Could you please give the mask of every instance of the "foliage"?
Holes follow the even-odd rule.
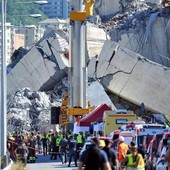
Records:
[[[44,13],[40,10],[40,5],[36,4],[33,3],[33,0],[9,0],[7,1],[7,5],[6,14],[7,14],[6,21],[11,23],[11,24],[16,26],[25,25],[35,25],[42,20],[46,19],[47,18]],[[31,14],[40,14],[43,16],[39,18],[34,18],[29,16]],[[1,7],[0,9],[1,12]],[[1,6],[1,3],[0,5]]]

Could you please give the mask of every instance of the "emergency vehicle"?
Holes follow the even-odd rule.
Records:
[[[168,142],[169,144],[170,142],[170,132],[168,131],[167,130],[165,134],[164,132],[164,134],[160,142],[159,141],[158,150],[158,155],[161,156],[161,153],[164,145],[163,142],[165,138]],[[168,129],[169,131],[169,128]]]
[[[168,132],[164,134],[161,141],[160,141],[158,149],[159,158],[158,156],[156,164],[156,170],[160,170],[164,169],[162,170],[168,169],[169,164],[168,161],[165,160],[165,156],[167,153],[168,149],[170,145],[170,132]],[[161,151],[159,151],[160,150],[161,148]]]
[[[103,117],[103,131],[105,136],[110,134],[112,132],[118,129],[123,125],[127,123],[129,121],[133,121],[137,120],[137,116],[132,112],[134,111],[129,111],[125,109],[120,109],[122,110],[112,111],[108,111],[108,110],[104,112]]]
[[[141,125],[145,124],[145,121],[136,120],[134,121],[128,121],[126,125],[122,125],[121,128],[115,131],[110,134],[112,136],[113,140],[112,148],[117,151],[118,144],[118,140],[119,136],[123,136],[124,138],[124,142],[128,145],[130,145],[130,143],[133,139],[134,134],[133,130],[135,125],[140,125],[141,123]]]
[[[168,129],[165,125],[157,124],[145,124],[143,125],[135,125],[133,131],[134,135],[133,136],[133,140],[135,140],[138,146],[139,147],[143,149],[144,150],[145,150],[149,147],[148,146],[152,139],[155,134],[159,133],[159,134],[167,132],[167,128]]]
[[[146,158],[146,164],[153,169],[154,169],[156,168],[156,164],[158,156],[158,146],[164,134],[165,133],[158,134],[158,133],[154,135],[147,149]]]

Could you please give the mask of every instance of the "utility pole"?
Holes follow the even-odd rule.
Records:
[[[7,142],[7,121],[6,117],[7,111],[6,107],[7,105],[7,92],[6,75],[6,4],[7,0],[2,0],[2,21],[1,25],[2,31],[1,41],[2,39],[1,46],[1,66],[0,64],[1,70],[0,69],[1,73],[1,89],[0,98],[1,96],[0,103],[1,103],[0,106],[1,111],[0,114],[0,158],[5,158],[7,153],[7,146],[6,148]],[[7,163],[6,159],[5,161],[5,165]]]

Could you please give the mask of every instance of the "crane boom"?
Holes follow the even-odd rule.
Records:
[[[75,121],[75,117],[80,116],[81,116],[90,112],[93,108],[90,107],[89,104],[86,99],[87,83],[87,58],[86,53],[87,55],[86,38],[86,17],[93,14],[93,8],[94,0],[70,0],[70,34],[69,40],[70,50],[69,55],[70,53],[69,60],[69,96],[69,105],[67,109],[66,110],[64,104],[62,108],[61,106],[60,116],[60,120],[65,120],[64,123],[61,123],[63,128],[67,123],[67,129],[73,129],[73,126]],[[67,116],[67,122],[65,119],[65,113]]]

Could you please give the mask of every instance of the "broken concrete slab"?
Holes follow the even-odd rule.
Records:
[[[109,35],[102,29],[94,26],[94,24],[92,24],[88,23],[87,26],[87,47],[89,58],[93,57],[99,54],[100,54],[101,50],[106,39],[110,39]]]
[[[89,99],[91,106],[96,106],[94,107],[98,106],[102,104],[106,104],[112,108],[112,110],[116,110],[116,108],[113,104],[111,100],[106,93],[105,90],[101,84],[97,81],[93,81],[88,87],[88,91],[87,96],[88,94],[87,98]]]
[[[148,110],[165,114],[169,114],[170,109],[169,104],[170,100],[169,98],[170,92],[170,88],[169,84],[170,80],[170,69],[154,62],[148,60],[140,55],[133,52],[125,48],[123,48],[117,43],[109,41],[106,41],[100,55],[99,54],[99,59],[96,68],[96,77],[104,87],[113,93],[139,106],[143,103]],[[92,72],[94,69],[89,68]],[[94,72],[89,74],[94,75]]]
[[[48,31],[48,36],[46,36],[37,43],[16,65],[7,75],[8,87],[8,94],[12,93],[18,89],[25,87],[28,87],[35,91],[39,90],[46,91],[54,87],[56,82],[60,81],[62,77],[66,76],[67,72],[68,62],[68,58],[64,55],[65,49],[68,49],[68,43],[65,38],[61,37],[59,32],[52,30],[50,34]],[[87,47],[89,58],[98,54],[99,54],[102,47],[106,38],[106,34],[104,30],[91,25],[87,23]]]
[[[113,17],[112,20],[112,24],[111,22],[109,26],[106,26],[106,29],[111,27],[110,32],[111,40],[117,42],[123,47],[127,48],[136,53],[138,53],[148,59],[168,67],[170,66],[170,56],[169,58],[170,51],[169,53],[170,46],[169,41],[168,41],[170,37],[170,15],[166,14],[160,9],[154,10],[148,7],[143,7],[145,8],[140,8],[136,9],[136,12],[133,8],[132,12],[129,11],[123,14],[117,14],[119,15]],[[129,15],[124,15],[127,13]]]
[[[47,57],[44,56],[44,59],[43,57],[37,49],[37,48],[33,47],[30,51],[26,56],[21,59],[19,63],[15,66],[7,76],[8,81],[8,85],[7,90],[8,90],[8,94],[16,90],[16,89],[24,87],[28,87],[34,89],[35,91],[39,89],[50,77],[54,75],[57,70],[60,70],[58,63],[52,61]]]

